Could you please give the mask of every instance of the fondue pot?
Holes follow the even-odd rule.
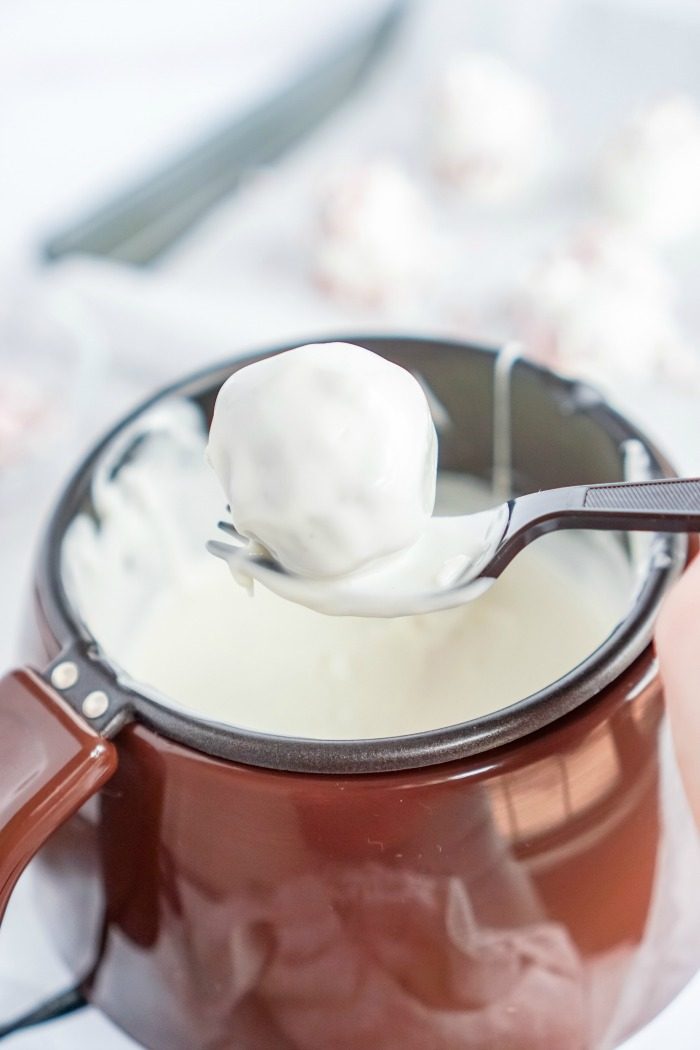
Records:
[[[625,982],[639,964],[652,911],[665,891],[656,878],[668,814],[659,803],[662,694],[650,641],[659,602],[688,557],[686,537],[656,536],[637,572],[627,613],[602,645],[561,679],[495,714],[410,736],[326,742],[273,736],[206,721],[129,679],[95,640],[89,619],[67,587],[61,554],[66,532],[79,514],[101,522],[91,494],[94,477],[148,412],[175,399],[192,401],[210,417],[218,387],[244,360],[209,369],[162,392],[113,429],[79,467],[55,508],[39,554],[22,666],[5,677],[0,689],[0,898],[3,909],[17,877],[34,855],[44,921],[83,995],[144,1046],[166,1050],[395,1050],[461,1050],[465,1048],[580,1050],[642,1023],[644,1011],[621,1019]],[[509,381],[513,484],[521,492],[567,485],[624,480],[631,448],[653,478],[673,473],[658,451],[590,387],[518,360]],[[440,467],[489,480],[493,467],[495,354],[486,348],[426,339],[362,338],[352,340],[421,375],[452,421],[440,441]],[[634,545],[619,535],[620,557],[632,561]],[[685,979],[679,970],[666,1002]]]

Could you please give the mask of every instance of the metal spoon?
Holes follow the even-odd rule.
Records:
[[[492,510],[470,515],[432,518],[421,539],[411,548],[365,570],[332,579],[315,579],[291,574],[267,554],[259,552],[226,521],[218,525],[236,544],[208,541],[207,550],[227,562],[234,575],[243,581],[256,580],[281,596],[326,614],[389,617],[424,613],[458,606],[483,594],[525,546],[550,531],[565,529],[677,532],[700,531],[700,477],[569,487],[538,492],[512,499]]]

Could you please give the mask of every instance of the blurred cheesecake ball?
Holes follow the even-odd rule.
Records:
[[[682,95],[674,95],[634,114],[607,148],[601,160],[599,175],[599,184],[603,205],[612,217],[631,226],[641,235],[658,242],[675,240],[696,232],[700,226],[700,111],[692,98]]]
[[[52,403],[50,395],[26,375],[0,363],[0,470],[18,464],[31,453],[35,445],[46,439],[46,425],[56,413],[56,408]]]
[[[676,375],[693,359],[675,314],[674,289],[670,276],[645,245],[618,228],[596,227],[584,231],[567,246],[546,256],[526,277],[517,303],[518,327],[533,356],[551,367],[595,380],[627,375],[646,378],[662,373]]]
[[[331,177],[323,189],[318,214],[318,225],[314,256],[314,275],[321,288],[335,298],[360,305],[377,306],[409,296],[428,284],[435,264],[435,245],[430,210],[421,192],[401,166],[386,158],[357,164]]]
[[[551,139],[549,109],[543,91],[499,57],[476,53],[457,56],[446,66],[434,90],[431,116],[432,157],[436,172],[450,183],[460,188],[466,196],[478,202],[501,202],[520,195],[532,182],[545,165]]]

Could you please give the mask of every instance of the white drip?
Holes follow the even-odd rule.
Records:
[[[492,483],[495,497],[501,501],[507,501],[513,494],[512,459],[512,423],[511,378],[514,365],[522,355],[522,346],[518,343],[513,341],[505,344],[498,353],[494,365],[493,430],[493,452]]]

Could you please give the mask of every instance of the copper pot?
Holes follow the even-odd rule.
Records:
[[[661,537],[628,614],[600,648],[564,678],[503,711],[463,724],[412,736],[368,741],[311,741],[267,736],[207,722],[135,687],[101,651],[66,592],[59,558],[64,534],[77,513],[89,509],[91,476],[127,426],[164,399],[185,396],[211,412],[216,390],[240,362],[211,369],[162,392],[114,429],[81,465],[57,505],[39,554],[34,604],[24,654],[28,665],[3,680],[0,699],[1,877],[3,907],[19,873],[37,850],[47,924],[84,995],[145,1046],[167,1050],[288,1050],[547,1048],[561,1050],[600,1045],[620,998],[590,992],[599,960],[615,958],[618,984],[633,965],[649,918],[662,824],[658,796],[662,696],[649,639],[660,599],[686,559],[686,538]],[[512,379],[514,468],[519,490],[622,479],[624,442],[642,442],[654,477],[672,473],[668,464],[649,442],[587,387],[520,361]],[[487,477],[492,465],[493,352],[461,344],[402,338],[360,338],[360,343],[422,374],[455,422],[441,440],[441,467]]]

